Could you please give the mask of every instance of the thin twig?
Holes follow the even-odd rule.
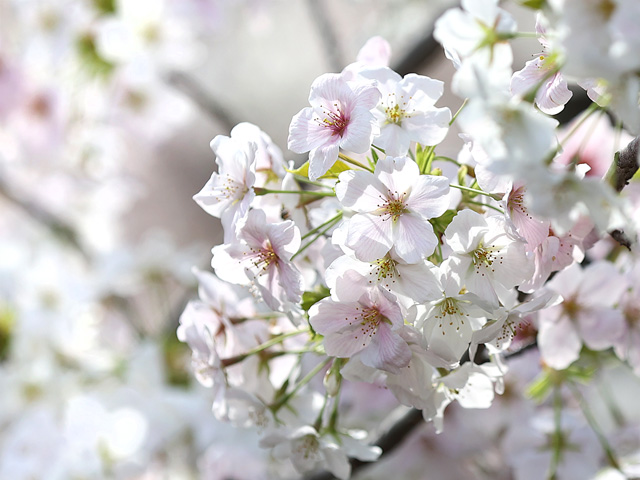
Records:
[[[180,91],[193,101],[199,108],[213,120],[222,124],[228,132],[239,122],[229,111],[208,92],[194,79],[190,76],[182,72],[176,71],[171,71],[166,77],[167,83]]]
[[[79,235],[73,226],[60,218],[42,206],[19,196],[7,183],[4,178],[0,177],[0,196],[19,208],[39,224],[43,226],[52,233],[54,237],[77,250],[86,260],[90,259],[90,255],[80,241]]]

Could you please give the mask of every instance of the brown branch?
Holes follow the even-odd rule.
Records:
[[[88,252],[81,243],[80,238],[73,226],[46,209],[42,206],[20,196],[8,185],[4,178],[0,177],[0,196],[4,198],[12,204],[20,209],[40,225],[45,227],[55,238],[72,247],[80,253],[85,259],[89,260],[90,256]]]
[[[616,154],[613,164],[607,175],[609,182],[617,192],[621,192],[638,170],[639,166],[638,161],[640,150],[640,136],[633,140],[622,150]]]
[[[209,93],[194,79],[190,76],[182,72],[176,71],[167,73],[166,82],[184,94],[190,99],[206,114],[213,120],[222,124],[227,131],[231,131],[232,128],[239,123],[228,110]]]

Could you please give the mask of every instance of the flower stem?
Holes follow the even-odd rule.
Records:
[[[338,220],[342,217],[343,213],[341,210],[339,213],[325,222],[311,230],[301,237],[302,241],[318,231],[329,224]]]
[[[375,171],[369,167],[362,164],[354,159],[351,158],[341,153],[338,154],[339,158],[345,162],[359,167],[372,173]]]
[[[334,359],[330,357],[325,359],[321,362],[315,367],[304,377],[296,384],[292,390],[281,399],[274,404],[271,408],[274,413],[276,412],[290,400],[295,394],[324,368],[327,364]]]
[[[309,328],[304,328],[304,329],[288,332],[277,336],[254,348],[245,353],[224,359],[221,359],[221,363],[223,367],[231,366],[244,360],[250,356],[261,352],[284,341],[285,339],[302,333],[309,332]]]
[[[492,194],[485,192],[481,190],[475,189],[468,187],[454,184],[450,184],[450,187],[456,188],[464,191],[468,191],[468,192],[486,196],[491,198],[495,200],[501,200],[502,196],[496,194]]]
[[[304,190],[276,190],[268,189],[260,187],[254,187],[255,194],[259,196],[269,194],[289,194],[306,195],[317,196],[322,197],[335,196],[335,192],[323,192]]]
[[[449,121],[449,126],[450,126],[454,123],[458,116],[466,105],[468,101],[468,97],[467,99],[465,99],[457,111],[453,116],[450,122]]]
[[[492,205],[486,204],[483,203],[470,200],[466,200],[464,203],[476,205],[486,208],[490,208],[504,215],[504,211],[501,209]]]
[[[331,219],[331,223],[327,225],[325,229],[317,233],[315,237],[303,246],[292,256],[290,260],[292,260],[304,251],[320,237],[330,230],[341,217],[341,213],[339,216],[337,215]],[[326,222],[322,225],[324,225],[330,222]]]
[[[589,425],[596,435],[604,451],[609,464],[614,468],[621,472],[622,472],[619,462],[616,458],[612,448],[604,434],[597,424],[596,420],[576,385],[572,382],[566,382],[573,395],[577,401],[583,414]]]

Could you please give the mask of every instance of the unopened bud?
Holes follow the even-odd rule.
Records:
[[[323,382],[324,386],[329,397],[335,397],[338,393],[340,389],[341,379],[341,375],[339,369],[331,368],[326,373],[324,377]]]

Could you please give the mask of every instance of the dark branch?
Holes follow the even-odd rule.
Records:
[[[166,78],[167,83],[171,85],[180,91],[193,101],[199,108],[213,120],[220,123],[229,131],[239,123],[228,110],[207,92],[191,77],[183,72],[173,71],[168,74]]]
[[[0,196],[19,208],[25,213],[39,224],[43,226],[51,232],[55,238],[72,247],[76,250],[86,259],[90,259],[90,255],[81,243],[79,236],[74,227],[40,205],[22,197],[13,191],[13,190],[1,176],[0,179]]]
[[[617,192],[621,192],[638,170],[639,166],[638,162],[638,158],[640,150],[640,137],[637,137],[628,144],[626,148],[616,154],[614,162],[608,175],[610,183]]]
[[[382,450],[381,458],[387,455],[400,446],[405,439],[420,425],[424,423],[422,413],[419,409],[412,408],[385,433],[380,436],[372,445],[379,446]],[[335,480],[336,477],[328,471],[322,471],[305,477],[305,480]],[[524,353],[537,347],[537,343],[535,341],[515,351],[504,355],[505,360],[511,358],[516,357]],[[368,463],[352,458],[350,460],[352,477],[359,470]],[[483,354],[479,351],[475,358],[482,357],[478,364],[489,362],[489,357]],[[461,361],[463,363],[468,360],[468,351],[466,355]]]
[[[400,445],[409,434],[413,432],[416,427],[424,422],[421,411],[414,408],[408,412],[374,443],[382,449],[384,455],[388,454]],[[304,478],[308,480],[332,480],[336,478],[329,472],[323,471]],[[367,463],[351,458],[350,462],[352,470],[352,475]]]

